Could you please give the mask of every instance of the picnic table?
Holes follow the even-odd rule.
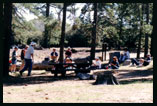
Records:
[[[45,71],[51,71],[52,74],[55,74],[56,77],[58,73],[61,73],[63,77],[64,75],[65,77],[66,71],[75,71],[75,73],[80,73],[78,72],[85,73],[90,73],[90,65],[92,64],[88,63],[50,63],[48,64],[55,67],[55,69],[54,70],[50,69]]]

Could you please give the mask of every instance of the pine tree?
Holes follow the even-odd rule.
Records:
[[[94,3],[94,20],[93,24],[92,37],[91,50],[91,63],[92,61],[93,60],[95,59],[95,55],[96,41],[96,35],[97,21],[97,3]]]
[[[4,56],[3,54],[4,58],[3,56],[3,76],[6,77],[9,75],[9,60],[10,48],[10,44],[12,35],[12,31],[11,27],[12,29],[12,23],[11,25],[12,21],[12,3],[4,3],[4,24],[5,22],[4,27],[4,43],[3,45],[5,46],[3,52]]]
[[[61,34],[60,45],[60,58],[59,59],[60,63],[63,63],[64,57],[64,53],[63,55],[64,51],[64,45],[65,33],[66,19],[66,15],[67,3],[64,3],[63,10],[63,15],[62,28]]]

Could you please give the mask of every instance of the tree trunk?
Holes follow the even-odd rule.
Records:
[[[91,50],[91,63],[92,61],[93,59],[94,61],[95,55],[96,41],[96,33],[97,19],[97,3],[94,3],[94,20],[93,24],[92,37]]]
[[[48,45],[49,41],[49,35],[48,31],[49,33],[47,24],[46,22],[45,27],[44,40],[44,44],[42,45],[46,48],[50,47],[49,46],[49,43]],[[48,3],[46,3],[46,18],[50,17],[49,16],[50,4]]]
[[[141,9],[141,5],[140,5],[139,9],[140,17],[139,15],[140,21],[140,31],[138,44],[137,57],[138,58],[140,58],[141,47],[141,43],[142,33],[143,19],[143,4]]]
[[[145,58],[148,53],[148,44],[149,46],[148,42],[149,44],[148,32],[145,36],[145,47],[144,56]],[[146,22],[148,26],[149,22],[149,4],[148,2],[146,6],[148,7],[146,7],[147,11],[146,10],[147,14],[146,12],[147,15],[146,18],[147,16],[146,20],[147,18]]]
[[[151,44],[150,53],[152,57],[153,55],[153,41],[154,31],[154,27],[153,28],[151,36]],[[152,16],[152,24],[153,25],[151,26],[155,26],[154,21],[154,16]],[[154,12],[154,7],[155,5],[153,3],[153,10]]]
[[[4,40],[3,41],[4,35],[4,6],[3,8],[4,4],[5,3],[1,3],[0,6],[1,10],[0,8],[0,17],[1,15],[0,20],[0,25],[3,27],[0,28],[0,32],[2,35],[2,37],[0,37],[0,45],[1,51],[5,51],[4,50],[4,44],[3,46]],[[3,57],[4,53],[3,55],[4,52],[2,52],[2,55],[0,55],[1,65],[0,70],[4,70],[3,69],[3,63],[4,65],[3,61]],[[3,72],[1,71],[1,76]]]
[[[12,37],[12,29],[11,31],[12,23],[11,25],[12,21],[12,3],[4,3],[4,24],[5,22],[4,27],[4,35],[3,40],[4,38],[4,43],[3,45],[5,46],[3,52],[3,76],[6,77],[9,75],[9,61],[10,47],[11,37],[12,39],[11,35]]]
[[[60,43],[60,58],[59,59],[60,63],[63,63],[64,57],[64,45],[65,33],[66,19],[66,15],[67,3],[64,3],[63,11],[63,15],[62,26],[61,38]]]

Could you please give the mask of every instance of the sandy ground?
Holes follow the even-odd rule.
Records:
[[[120,85],[94,85],[92,84],[96,81],[94,80],[80,80],[76,77],[74,73],[70,72],[67,73],[67,77],[63,78],[59,77],[60,78],[54,78],[52,74],[43,70],[38,70],[40,71],[32,71],[32,76],[30,77],[26,77],[27,73],[28,72],[25,72],[23,77],[19,77],[18,78],[19,73],[12,74],[10,75],[18,76],[12,78],[12,77],[8,79],[4,79],[3,88],[3,103],[153,103],[153,70],[133,71],[125,71],[114,74],[120,83]],[[40,62],[47,56],[51,53],[52,49],[47,49],[43,50],[35,50],[35,60],[36,62]],[[76,50],[79,50],[83,51],[75,54],[73,54],[73,58],[77,58],[81,56],[84,57],[88,56],[91,54],[88,52],[84,52],[86,49],[91,50],[88,48],[79,48]],[[136,53],[131,53],[131,58],[136,57]],[[101,52],[97,53],[96,52],[96,56],[101,56]],[[107,59],[109,58],[108,54],[110,53],[108,52],[107,53]],[[115,51],[110,51],[110,52],[114,52]],[[143,56],[143,53],[140,55]],[[57,51],[59,50],[57,47]],[[127,67],[122,67],[125,68]]]
[[[50,57],[51,51],[52,53],[52,48],[48,49],[38,50],[35,50],[34,55],[34,61],[35,63],[39,63],[43,61],[45,57]],[[90,52],[85,52],[88,50],[90,50],[90,48],[73,48],[78,51],[77,53],[73,53],[72,56],[73,59],[80,58],[84,58],[88,56],[90,56]],[[107,51],[106,56],[106,60],[109,60],[109,53],[116,52],[113,50],[111,51]],[[130,53],[130,57],[132,58],[136,58],[137,53]],[[102,56],[102,52],[96,52],[96,57],[99,57],[97,56],[101,57]],[[21,51],[21,50],[19,49],[17,53],[19,56]],[[144,54],[142,51],[140,55],[142,58],[144,55]],[[58,53],[59,55],[59,48],[56,48],[56,50]],[[96,50],[101,50],[101,48],[96,48]],[[11,48],[10,54],[11,56],[12,50]],[[125,52],[123,51],[118,51],[121,52]],[[64,49],[67,50],[67,48]],[[20,60],[20,58],[17,59]]]
[[[137,72],[135,77],[127,75],[126,73],[121,73],[118,78],[120,83],[120,85],[94,85],[92,84],[96,81],[94,80],[80,80],[76,77],[73,77],[69,72],[69,77],[64,78],[54,78],[50,73],[46,73],[43,71],[39,72],[33,72],[33,76],[28,78],[29,77],[23,77],[19,82],[12,79],[12,83],[7,83],[3,84],[3,103],[153,103],[153,91],[152,74],[148,75],[138,75]]]

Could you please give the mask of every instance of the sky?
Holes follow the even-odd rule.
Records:
[[[27,21],[29,21],[38,17],[33,14],[29,12],[29,10],[26,10],[26,13],[23,13],[23,15],[26,18]],[[78,8],[79,7],[79,9],[76,11],[76,17],[79,17],[80,15],[82,7],[85,5],[85,3],[76,3],[76,6],[75,7]],[[73,23],[73,21],[69,19],[68,18],[66,19],[68,24],[72,24]],[[50,11],[52,11],[53,13],[57,12],[53,8],[50,8]],[[67,12],[67,17],[69,16],[70,13],[69,12]],[[57,14],[54,14],[55,17],[57,18]],[[62,14],[61,15],[62,16]],[[62,17],[61,18],[62,19]],[[93,18],[91,17],[91,18]],[[91,15],[92,16],[92,15]]]

